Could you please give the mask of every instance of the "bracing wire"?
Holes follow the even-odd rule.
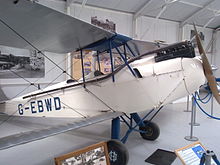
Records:
[[[58,65],[63,64],[61,63],[65,62],[69,55],[69,54],[64,58],[66,59],[64,59],[58,63],[56,64]],[[46,72],[45,75],[46,75],[56,68],[56,66],[53,67]],[[43,78],[40,78],[35,81],[33,82],[35,83],[39,81],[39,80]]]
[[[31,86],[32,86],[30,83],[29,85],[24,88],[24,89],[19,92],[14,96],[10,99],[12,99],[15,98],[21,94]]]

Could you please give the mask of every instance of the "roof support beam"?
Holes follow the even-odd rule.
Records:
[[[184,4],[195,7],[199,8],[203,8],[203,6],[193,3],[182,0],[181,0],[177,2]],[[217,12],[218,10],[208,7],[205,8],[210,11]]]
[[[133,15],[132,22],[132,38],[136,38],[137,36],[136,31],[137,33],[137,17],[136,19]]]
[[[139,9],[138,10],[135,14],[134,12],[134,19],[135,19],[142,15],[145,9],[149,6],[152,1],[153,3],[153,0],[150,0],[147,2]],[[165,8],[163,7],[166,6],[175,2],[180,1],[178,0],[165,0],[165,5],[161,8]]]
[[[71,53],[67,53],[66,56],[66,69],[65,71],[67,72],[66,76],[66,80],[71,79],[73,78],[69,75],[73,75],[72,72],[72,66],[73,68],[72,63],[72,57]],[[67,15],[71,15],[71,6],[70,6],[72,2],[73,4],[74,0],[67,0],[65,5],[66,9],[66,13]]]
[[[68,15],[70,15],[70,6],[72,2],[72,0],[67,0],[65,6],[67,16]]]
[[[211,18],[203,27],[204,28],[205,28],[217,17],[215,16]]]
[[[83,10],[86,5],[87,1],[88,0],[83,0],[82,4],[79,14],[78,18],[79,17],[80,17]]]
[[[183,27],[187,22],[191,20],[194,16],[202,11],[207,8],[210,4],[214,2],[216,0],[212,0],[210,1],[203,6],[203,7],[198,10],[193,14],[191,15],[180,23],[180,27]]]
[[[150,26],[149,24],[149,28],[146,29],[140,38],[142,40],[146,34],[155,24],[159,18],[165,11],[167,7],[167,5],[164,5],[161,9],[161,10],[157,15],[153,21],[153,22]]]
[[[147,2],[139,9],[138,10],[135,14],[134,12],[134,17],[133,15],[134,19],[135,19],[142,15],[144,11],[150,4],[153,0],[150,0]]]
[[[137,33],[137,18],[142,15],[144,11],[150,4],[153,0],[149,0],[149,1],[145,3],[142,7],[137,10],[139,11],[137,11],[133,14],[132,23],[132,38],[136,38],[137,36],[136,31]]]
[[[157,21],[166,10],[168,8],[166,7],[174,3],[180,1],[178,0],[165,0],[165,3],[162,7],[160,11],[157,15],[153,21],[153,23],[149,26],[150,27],[146,29],[140,38],[142,40],[148,31],[154,26]]]
[[[215,20],[216,17],[220,16],[220,9],[218,12],[214,12],[214,16],[202,27],[205,28],[214,20]]]

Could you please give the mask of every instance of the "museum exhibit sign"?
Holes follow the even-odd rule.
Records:
[[[71,165],[84,164],[103,165],[110,165],[110,163],[108,155],[107,143],[105,142],[99,142],[101,143],[94,144],[90,146],[74,151],[63,155],[55,158],[55,164],[58,165]]]

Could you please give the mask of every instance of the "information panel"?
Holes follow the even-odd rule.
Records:
[[[204,146],[199,142],[194,142],[196,143],[191,144],[179,149],[175,150],[176,155],[179,157],[184,165],[198,165],[200,164],[200,160],[203,154],[206,150]],[[211,165],[217,165],[212,159]]]

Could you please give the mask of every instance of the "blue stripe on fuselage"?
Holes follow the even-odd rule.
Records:
[[[52,98],[47,98],[42,100],[38,100],[32,101],[23,105],[24,104],[18,104],[18,111],[20,115],[23,115],[26,111],[31,110],[29,111],[33,114],[45,112],[49,112],[54,111],[61,110],[61,101],[59,97],[54,97]]]

